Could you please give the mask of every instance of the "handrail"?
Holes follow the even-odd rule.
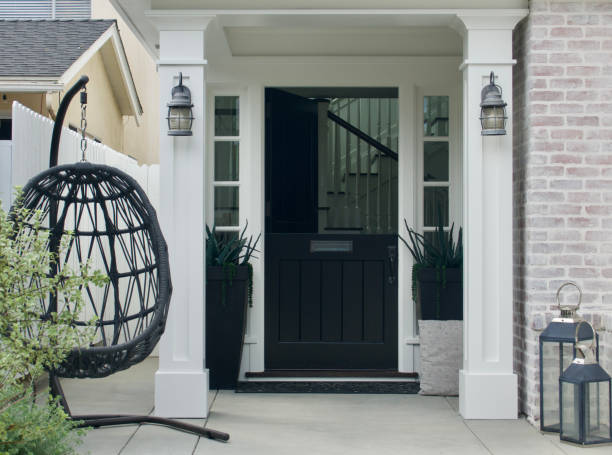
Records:
[[[349,131],[364,141],[384,154],[388,156],[396,161],[398,160],[398,154],[391,149],[365,133],[351,124],[347,122],[332,112],[328,111],[328,118]]]

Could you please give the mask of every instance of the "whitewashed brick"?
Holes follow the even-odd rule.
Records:
[[[521,409],[533,424],[539,421],[538,350],[537,338],[555,314],[554,295],[557,288],[567,280],[575,280],[583,289],[584,316],[598,325],[602,343],[602,360],[612,367],[612,0],[530,0],[530,16],[516,28],[513,49],[517,64],[514,70],[514,167],[515,225],[514,309],[515,368],[519,376],[519,396]]]

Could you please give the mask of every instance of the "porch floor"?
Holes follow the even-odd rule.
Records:
[[[223,443],[154,425],[132,425],[91,430],[85,438],[79,453],[123,455],[134,454],[254,454],[372,454],[509,454],[536,453],[540,455],[582,453],[582,448],[560,443],[557,435],[542,435],[523,419],[506,421],[465,421],[457,414],[458,399],[454,397],[428,397],[417,395],[250,394],[237,394],[231,391],[211,391],[209,419],[189,420],[230,434],[230,442]],[[73,413],[150,413],[153,409],[153,388],[157,359],[151,358],[134,367],[104,379],[88,380],[62,380]],[[588,449],[589,454],[610,453],[610,446]]]

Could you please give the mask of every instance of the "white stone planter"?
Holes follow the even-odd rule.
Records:
[[[420,386],[420,394],[427,395],[459,395],[459,370],[462,364],[463,350],[463,321],[451,320],[447,321],[429,320],[419,320],[420,353],[421,357]]]

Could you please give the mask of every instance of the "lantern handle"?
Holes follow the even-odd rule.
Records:
[[[572,316],[579,308],[581,304],[582,298],[582,290],[575,282],[569,281],[560,286],[556,293],[556,297],[557,305],[563,316]],[[560,299],[560,295],[563,288],[568,286],[573,286],[577,289],[579,293],[579,297],[577,305],[561,305]]]
[[[591,363],[595,357],[596,343],[596,333],[594,327],[588,321],[582,320],[577,323],[575,334],[575,345],[577,350],[579,350],[587,361],[586,363]],[[593,335],[590,346],[584,347],[579,345],[579,329],[582,324],[586,324],[591,328]],[[592,358],[587,359],[587,354],[582,349],[590,349]]]
[[[503,88],[495,83],[495,78],[494,71],[491,71],[490,74],[490,85],[491,85],[498,88],[500,91],[500,96],[504,97],[503,96]]]

